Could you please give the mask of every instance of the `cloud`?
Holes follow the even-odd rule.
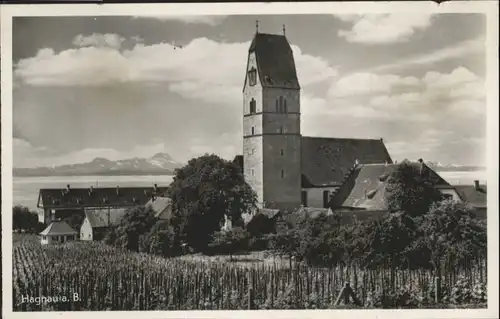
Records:
[[[73,45],[80,47],[94,46],[95,47],[103,47],[120,48],[122,43],[126,39],[116,34],[100,34],[94,33],[94,34],[87,36],[81,34],[76,36],[73,40]]]
[[[331,87],[328,93],[333,96],[338,97],[385,92],[389,92],[398,87],[404,87],[417,85],[420,81],[414,77],[403,77],[396,75],[389,74],[385,75],[381,75],[373,73],[361,72],[359,73],[354,73],[343,77],[337,80]]]
[[[467,40],[451,46],[434,51],[416,55],[406,58],[395,61],[397,62],[376,66],[370,69],[371,72],[384,72],[411,67],[422,67],[423,65],[427,65],[453,59],[466,57],[475,54],[484,53],[486,43],[484,37],[471,40]]]
[[[249,42],[241,43],[223,43],[205,38],[197,38],[181,48],[168,43],[162,43],[150,45],[136,44],[133,48],[121,51],[117,48],[92,46],[70,49],[56,53],[51,49],[39,50],[36,56],[19,61],[15,69],[15,76],[25,84],[37,86],[102,86],[129,83],[162,83],[171,90],[188,98],[217,103],[233,104],[241,100],[241,90],[244,78]],[[337,72],[325,59],[302,52],[298,46],[292,46],[296,64],[301,83],[304,86],[320,82],[335,76]],[[92,37],[101,39],[105,37]]]
[[[421,13],[395,13],[393,14],[375,14],[353,15],[335,15],[342,21],[351,23],[352,26],[350,30],[343,29],[338,31],[339,37],[345,38],[348,42],[352,42],[370,44],[380,44],[401,42],[405,42],[409,40],[411,36],[419,30],[426,30],[432,23],[432,15]]]
[[[181,15],[177,16],[173,15],[170,16],[166,15],[155,15],[153,16],[134,16],[133,19],[152,19],[162,21],[179,21],[183,22],[187,24],[204,24],[212,26],[218,25],[228,17],[224,15]]]

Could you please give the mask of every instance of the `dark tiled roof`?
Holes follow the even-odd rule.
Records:
[[[60,220],[62,221],[55,221],[50,224],[47,228],[40,233],[40,235],[44,236],[51,235],[49,236],[66,235],[75,235],[78,233],[65,221]]]
[[[257,213],[258,213],[262,214],[271,219],[275,217],[276,215],[280,213],[280,210],[278,209],[263,208],[259,208]]]
[[[155,215],[155,217],[163,219],[167,219],[170,218],[172,209],[172,202],[170,198],[161,196],[159,197],[155,197],[153,201],[153,199],[149,200],[146,206],[148,206],[154,211]]]
[[[341,207],[345,207],[363,209],[373,211],[383,211],[387,210],[386,191],[387,180],[393,172],[395,172],[400,164],[374,164],[358,165],[351,173],[344,184],[337,190],[330,203],[332,207],[336,208]],[[424,164],[423,166],[425,174],[429,174],[435,186],[440,186],[449,184],[434,171]],[[413,165],[420,165],[418,162]]]
[[[97,207],[106,207],[110,206],[117,207],[126,207],[144,205],[150,200],[152,195],[156,193],[158,195],[164,194],[168,188],[159,186],[155,192],[154,187],[121,187],[117,190],[115,186],[114,188],[87,188],[53,189],[40,189],[39,194],[39,200],[38,204],[43,207],[62,208]]]
[[[304,207],[303,207],[300,207],[298,210],[293,213],[294,215],[302,217],[315,218],[319,217],[322,214],[329,215],[332,213],[331,209],[327,208]]]
[[[337,138],[302,137],[301,143],[302,155],[302,163],[303,187],[326,186],[341,185],[345,176],[354,165],[357,159],[360,164],[392,163],[392,160],[382,140],[380,139],[359,139]]]
[[[274,87],[296,89],[300,89],[298,78],[296,72],[295,64],[292,50],[285,36],[271,34],[257,33],[254,38],[250,46],[249,52],[255,52],[258,69],[259,78],[263,87]]]
[[[465,202],[477,208],[483,208],[487,207],[487,189],[486,185],[480,185],[477,190],[474,185],[457,185],[453,186],[456,190],[461,199]]]
[[[105,227],[109,227],[110,225],[114,225],[120,222],[120,221],[126,213],[128,211],[125,209],[116,209],[109,212],[109,220],[108,217],[108,211],[104,209],[102,210],[96,210],[86,211],[85,214],[86,217],[93,228]]]

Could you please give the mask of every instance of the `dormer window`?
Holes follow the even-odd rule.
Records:
[[[257,69],[253,68],[248,72],[249,84],[251,86],[255,86],[256,84],[256,70]]]

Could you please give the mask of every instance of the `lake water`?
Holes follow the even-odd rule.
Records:
[[[129,187],[133,186],[142,187],[152,186],[156,183],[159,186],[168,186],[171,182],[173,177],[167,175],[163,176],[75,176],[53,177],[14,177],[13,184],[13,204],[26,206],[32,209],[36,209],[38,194],[40,188],[65,188],[68,183],[74,188],[91,187],[89,186],[100,187]],[[451,184],[473,184],[473,180],[480,180],[483,184],[486,180],[486,171],[450,171],[438,173]]]

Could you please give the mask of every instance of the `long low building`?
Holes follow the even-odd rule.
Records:
[[[37,206],[39,210],[39,222],[49,225],[52,221],[59,218],[66,219],[70,219],[76,216],[80,216],[82,222],[85,217],[85,211],[106,211],[110,212],[117,209],[126,209],[139,206],[143,206],[155,196],[163,196],[169,188],[165,187],[159,187],[155,185],[151,187],[118,187],[96,188],[92,187],[88,188],[72,188],[68,184],[66,188],[40,189],[38,199]]]

